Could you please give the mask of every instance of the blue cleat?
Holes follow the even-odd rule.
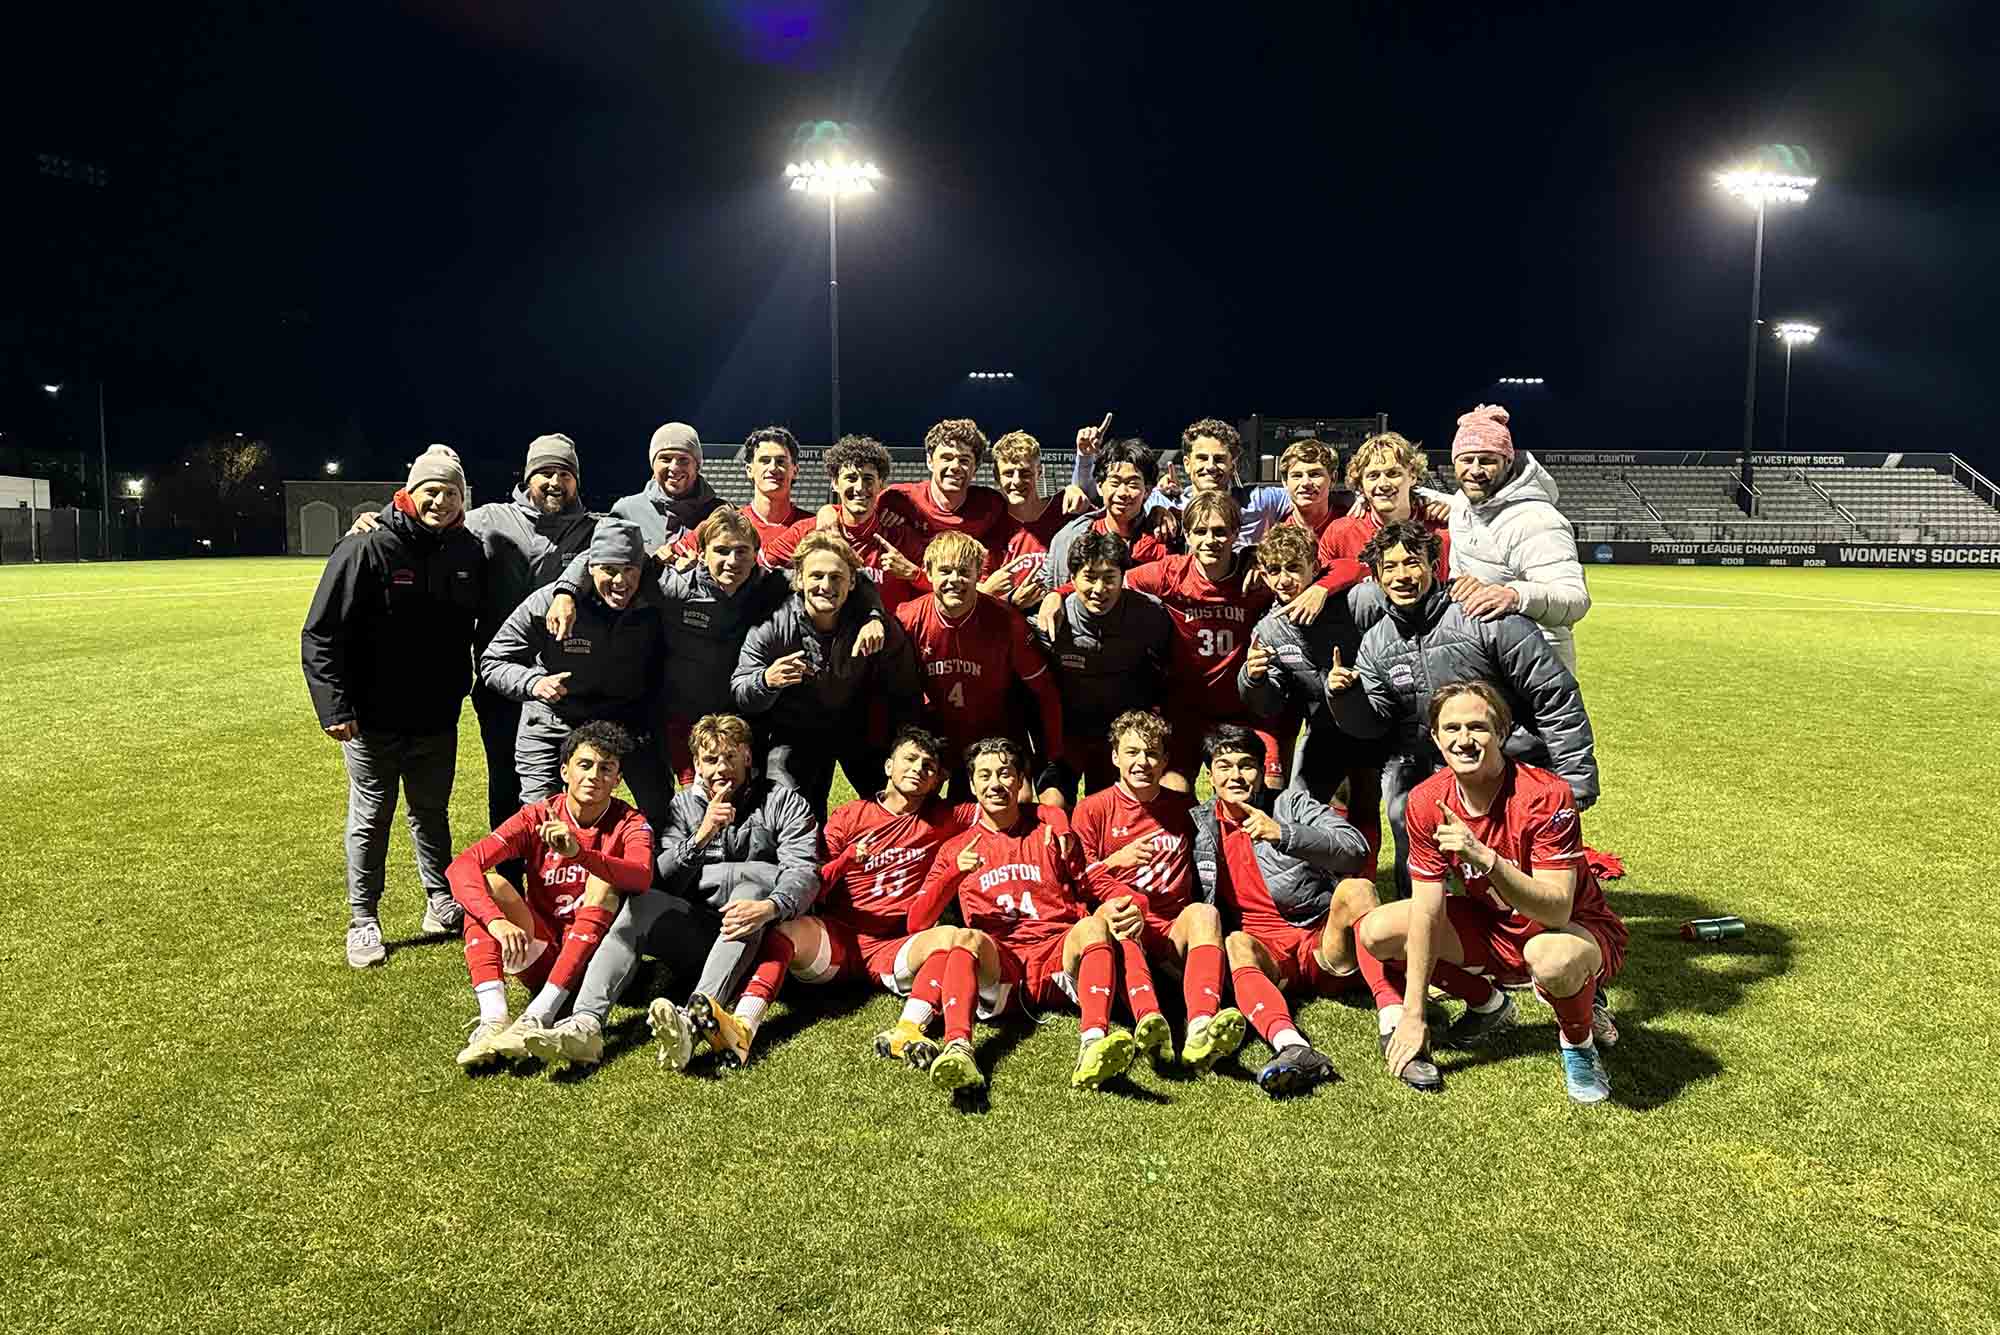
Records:
[[[1594,1041],[1590,1046],[1578,1047],[1561,1046],[1560,1051],[1567,1093],[1572,1100],[1581,1104],[1593,1104],[1607,1099],[1611,1092],[1611,1083]]]

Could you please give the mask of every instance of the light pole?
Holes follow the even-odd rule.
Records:
[[[872,193],[883,176],[874,162],[851,163],[842,152],[836,151],[830,159],[815,159],[788,163],[784,171],[791,191],[826,196],[827,208],[829,253],[829,311],[831,358],[831,415],[832,439],[838,441],[840,434],[839,352],[837,254],[837,211],[840,198]]]
[[[1780,322],[1775,326],[1774,334],[1785,346],[1786,366],[1781,424],[1781,451],[1788,451],[1789,403],[1793,352],[1796,347],[1811,344],[1820,332],[1819,327],[1808,322]]]
[[[1752,449],[1754,430],[1754,416],[1763,243],[1767,205],[1778,203],[1803,204],[1818,181],[1816,177],[1774,170],[1760,164],[1726,170],[1716,175],[1715,184],[1729,194],[1754,206],[1756,222],[1748,343],[1742,453],[1746,466]],[[1789,150],[1781,156],[1790,158]]]
[[[100,450],[101,496],[100,529],[100,559],[109,561],[108,521],[109,507],[108,456],[106,441],[103,381],[99,378],[96,385],[97,415]],[[61,382],[43,383],[42,389],[52,400],[61,394],[63,387]]]

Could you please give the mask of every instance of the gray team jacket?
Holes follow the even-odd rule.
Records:
[[[1443,586],[1436,586],[1422,602],[1410,608],[1393,608],[1363,636],[1356,665],[1361,677],[1357,686],[1330,698],[1330,708],[1340,727],[1356,737],[1376,737],[1393,730],[1406,755],[1429,753],[1428,710],[1434,689],[1457,680],[1484,680],[1502,692],[1514,714],[1517,729],[1505,746],[1511,756],[1546,748],[1552,770],[1569,782],[1580,810],[1592,805],[1600,792],[1592,729],[1578,684],[1534,621],[1516,612],[1489,622],[1468,616]]]
[[[1276,843],[1254,842],[1254,855],[1271,899],[1286,921],[1296,926],[1311,926],[1328,914],[1336,882],[1345,877],[1368,874],[1370,854],[1367,840],[1356,828],[1324,804],[1299,791],[1290,788],[1277,796],[1272,814],[1280,825],[1281,837]],[[1191,810],[1195,833],[1193,857],[1202,898],[1213,906],[1217,898],[1217,869],[1222,857],[1215,806],[1212,800]]]
[[[1331,722],[1324,684],[1334,648],[1339,650],[1343,664],[1354,667],[1364,633],[1387,614],[1388,602],[1380,584],[1369,578],[1330,598],[1318,617],[1308,625],[1296,625],[1277,607],[1265,615],[1256,626],[1252,641],[1271,647],[1275,658],[1262,681],[1253,681],[1240,666],[1236,686],[1245,705],[1261,717],[1276,717],[1291,707],[1312,720]]]
[[[662,617],[658,608],[636,602],[622,611],[613,611],[597,595],[593,586],[577,595],[575,620],[570,636],[558,643],[548,633],[544,619],[557,591],[554,583],[535,590],[513,611],[490,641],[480,659],[480,680],[495,693],[524,702],[533,698],[534,684],[545,675],[569,671],[564,698],[543,706],[570,727],[595,719],[609,719],[644,732],[652,731],[654,692],[663,653]]]
[[[681,892],[694,880],[715,908],[725,905],[745,883],[753,886],[778,908],[781,919],[795,918],[810,910],[820,891],[818,850],[820,831],[808,801],[794,789],[754,771],[733,801],[737,817],[704,846],[696,847],[695,836],[710,804],[706,784],[698,781],[674,795],[655,859],[659,885]]]
[[[486,555],[487,586],[479,611],[474,648],[481,651],[517,606],[533,591],[557,578],[571,558],[589,549],[597,518],[577,502],[555,515],[544,515],[528,500],[525,484],[516,487],[512,501],[486,503],[468,512],[465,526],[479,541]]]
[[[1042,635],[1038,620],[1029,619],[1031,635],[1053,664],[1062,702],[1066,735],[1090,738],[1092,746],[1101,744],[1112,720],[1125,710],[1150,708],[1160,700],[1173,636],[1171,614],[1151,595],[1126,589],[1104,619],[1093,617],[1075,592],[1065,597],[1060,625],[1053,641]]]
[[[852,653],[853,638],[871,614],[867,604],[850,593],[831,632],[819,632],[797,595],[782,602],[769,619],[750,629],[735,667],[731,687],[736,707],[747,715],[766,715],[774,729],[787,733],[858,735],[867,727],[869,696],[881,697],[890,730],[914,718],[921,699],[921,678],[913,645],[895,617],[884,619],[885,643],[875,655],[859,659]],[[767,684],[764,671],[779,658],[802,649],[815,674],[795,685],[776,689]]]

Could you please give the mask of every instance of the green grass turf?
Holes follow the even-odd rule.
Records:
[[[708,1331],[1673,1330],[1992,1329],[2000,1304],[1993,1009],[1996,932],[1986,885],[2000,700],[2000,579],[1989,573],[1592,569],[1597,605],[1578,637],[1607,793],[1585,832],[1631,868],[1609,893],[1633,930],[1629,961],[1612,992],[1626,1036],[1609,1058],[1618,1102],[1586,1112],[1563,1098],[1546,1007],[1495,1054],[1447,1055],[1448,1094],[1424,1100],[1380,1075],[1369,1012],[1321,1000],[1301,1020],[1348,1077],[1304,1102],[1271,1104],[1237,1071],[1086,1097],[1067,1091],[1074,1028],[981,1030],[991,1098],[980,1111],[954,1110],[921,1079],[865,1055],[892,1002],[790,988],[749,1071],[683,1078],[656,1068],[635,1010],[614,1013],[614,1057],[590,1078],[462,1077],[450,1060],[473,1007],[456,944],[413,939],[421,909],[403,829],[391,847],[387,968],[356,974],[342,962],[342,766],[315,726],[298,669],[297,634],[317,564],[245,560],[0,571],[0,754],[11,872],[0,920],[0,1000],[6,1008],[0,1266],[6,1327],[23,1330],[659,1329]],[[453,813],[460,845],[481,833],[482,775],[469,711]],[[1674,934],[1682,918],[1723,911],[1749,920],[1745,941],[1695,948]]]

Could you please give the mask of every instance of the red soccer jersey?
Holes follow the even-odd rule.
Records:
[[[955,622],[947,619],[930,593],[897,607],[895,614],[916,648],[924,681],[924,714],[929,723],[960,751],[971,742],[997,735],[1020,739],[1026,732],[1011,705],[1011,685],[1019,680],[1035,694],[1041,713],[1044,739],[1051,755],[1061,752],[1060,696],[1041,653],[1030,643],[1025,619],[988,595],[975,595],[974,607]]]
[[[870,937],[892,937],[904,934],[909,905],[923,886],[941,842],[966,829],[977,816],[977,806],[968,802],[957,806],[933,800],[915,812],[898,815],[887,810],[879,795],[846,803],[831,815],[824,830],[828,861],[821,869],[825,891],[812,912]],[[862,854],[858,846],[865,842],[868,850]]]
[[[1071,819],[1086,869],[1085,893],[1098,904],[1125,894],[1137,895],[1148,914],[1171,922],[1194,898],[1192,797],[1162,788],[1151,802],[1139,802],[1120,781],[1079,801]],[[1145,841],[1156,850],[1152,861],[1142,866],[1110,869],[1101,866],[1105,859],[1130,844]]]
[[[981,816],[964,838],[948,838],[937,851],[919,903],[913,907],[907,923],[912,931],[934,924],[947,901],[955,892],[965,926],[988,934],[999,944],[1022,950],[1060,937],[1086,915],[1079,890],[1081,865],[1074,854],[1061,855],[1037,809],[1024,808],[1011,828],[995,831]],[[976,840],[982,861],[971,873],[960,873],[956,860],[968,840]]]
[[[1321,535],[1318,551],[1319,561],[1323,568],[1331,568],[1336,560],[1359,560],[1366,545],[1380,530],[1383,524],[1370,509],[1359,516],[1343,517],[1329,524]],[[1431,521],[1420,508],[1414,514],[1439,541],[1439,551],[1435,571],[1440,581],[1448,580],[1449,525]]]
[[[1295,504],[1287,512],[1281,523],[1304,528],[1317,540],[1322,539],[1329,528],[1338,521],[1338,516],[1330,504],[1324,508],[1320,520],[1316,523],[1309,521]]]
[[[738,508],[741,515],[750,523],[757,533],[759,542],[759,560],[766,565],[771,564],[765,555],[775,539],[787,529],[814,517],[794,506],[789,506],[777,521],[768,523],[761,518],[752,505],[746,504]],[[694,529],[687,529],[673,545],[672,550],[678,556],[699,555]]]
[[[1522,946],[1545,928],[1514,910],[1484,876],[1473,871],[1457,854],[1440,851],[1435,835],[1441,819],[1437,804],[1442,801],[1482,842],[1515,867],[1531,874],[1537,869],[1571,869],[1576,875],[1571,917],[1581,922],[1617,921],[1589,867],[1581,837],[1579,817],[1569,783],[1550,771],[1509,759],[1501,787],[1486,815],[1467,814],[1457,778],[1449,769],[1439,771],[1412,789],[1406,809],[1411,878],[1448,884],[1448,873],[1456,873],[1465,894],[1505,914],[1499,930]]]
[[[833,531],[846,540],[862,564],[866,577],[876,580],[884,611],[892,613],[904,602],[929,589],[921,574],[923,537],[908,524],[890,528],[882,528],[880,509],[867,525],[852,529],[843,520]],[[788,565],[799,542],[817,528],[817,518],[810,516],[771,537],[759,557],[765,565],[776,568]],[[884,552],[878,537],[886,537],[891,546],[920,569],[914,580],[883,573]]]
[[[1272,590],[1260,582],[1245,590],[1248,557],[1238,556],[1237,570],[1220,585],[1212,583],[1201,572],[1193,554],[1173,556],[1127,571],[1126,587],[1156,596],[1171,614],[1175,633],[1168,675],[1170,705],[1210,718],[1233,718],[1245,713],[1235,681],[1256,624],[1273,602]]]
[[[891,485],[885,492],[881,504],[917,526],[926,545],[931,538],[946,531],[961,531],[984,544],[988,555],[981,575],[990,574],[998,567],[1007,536],[1006,527],[1012,522],[1005,496],[993,488],[973,484],[956,510],[946,511],[937,505],[929,479]]]
[[[1023,521],[1012,517],[995,533],[994,540],[1000,544],[999,564],[1008,570],[1010,588],[1017,590],[1031,579],[1047,584],[1043,574],[1050,542],[1071,517],[1063,513],[1060,498],[1051,499],[1037,519]]]
[[[582,901],[588,877],[595,876],[625,894],[648,890],[653,878],[654,834],[643,814],[615,797],[594,824],[580,827],[570,814],[566,793],[525,806],[494,831],[457,856],[446,873],[453,897],[483,926],[504,915],[486,887],[485,873],[514,858],[525,864],[523,896],[536,913],[552,923],[568,922]],[[566,857],[544,843],[539,832],[542,823],[559,818],[575,832],[580,851],[575,858]]]
[[[1289,931],[1291,927],[1271,896],[1255,856],[1255,842],[1244,830],[1241,823],[1228,816],[1218,799],[1214,806],[1219,848],[1216,872],[1215,902],[1227,921],[1234,921],[1253,936],[1263,933]]]

